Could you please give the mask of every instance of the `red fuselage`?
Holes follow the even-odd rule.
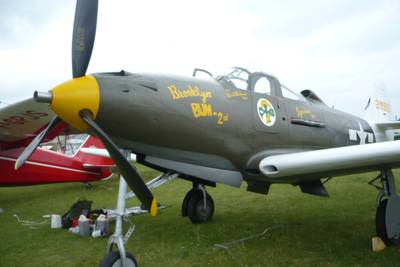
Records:
[[[41,148],[36,150],[24,166],[17,170],[13,170],[16,159],[22,152],[25,148],[21,147],[19,148],[10,149],[0,151],[0,186],[14,186],[69,182],[87,182],[101,180],[110,177],[112,173],[109,167],[113,165],[112,159],[98,156],[88,155],[78,150],[77,153],[71,156]],[[91,136],[84,144],[85,147],[94,146],[100,148],[104,147],[100,141]]]

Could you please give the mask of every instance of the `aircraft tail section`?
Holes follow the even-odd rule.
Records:
[[[396,120],[391,107],[390,99],[386,90],[386,87],[384,83],[376,83],[373,89],[373,93],[369,99],[365,108],[365,118],[367,119],[373,130],[375,135],[375,140],[378,142],[394,140],[398,140],[400,137],[400,121]]]
[[[388,96],[385,84],[383,83],[376,83],[373,88],[373,92],[368,101],[365,107],[365,116],[368,121],[378,122],[391,121],[395,120],[392,110],[390,99]]]

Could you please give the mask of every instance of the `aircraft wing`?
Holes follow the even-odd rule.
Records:
[[[259,168],[262,174],[266,176],[270,181],[277,182],[289,182],[293,181],[294,183],[311,181],[326,177],[331,177],[345,174],[362,172],[366,171],[379,170],[383,167],[391,168],[400,166],[400,141],[395,141],[342,147],[325,149],[269,156],[260,161]]]
[[[54,114],[47,105],[37,103],[31,98],[30,98],[0,108],[0,144],[6,143],[10,143],[27,139],[31,139],[39,133],[45,125],[47,125],[54,115]]]

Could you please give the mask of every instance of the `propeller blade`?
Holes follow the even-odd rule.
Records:
[[[78,0],[76,7],[73,31],[72,48],[72,63],[73,77],[75,78],[80,77],[85,75],[91,56],[95,38],[97,18],[98,4],[98,0]]]
[[[151,215],[154,216],[157,214],[157,203],[151,192],[135,169],[134,169],[130,163],[124,156],[119,149],[109,137],[97,124],[92,118],[92,114],[87,110],[81,110],[80,113],[81,118],[88,124],[90,128],[102,141],[107,150],[124,178],[129,186],[141,202],[143,203],[144,209],[149,210]]]
[[[14,165],[15,170],[19,169],[28,159],[33,153],[39,145],[44,139],[47,135],[56,125],[62,121],[58,116],[55,116],[49,123],[47,127],[31,141],[31,143],[27,146],[23,152],[18,158],[15,163],[15,167]]]

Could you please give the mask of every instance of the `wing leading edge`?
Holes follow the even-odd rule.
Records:
[[[400,167],[400,141],[393,141],[391,142],[386,142],[326,149],[269,156],[260,161],[259,167],[262,174],[266,176],[269,181],[274,182],[299,182],[310,181],[325,177],[331,177],[341,175],[382,169],[382,167]]]

